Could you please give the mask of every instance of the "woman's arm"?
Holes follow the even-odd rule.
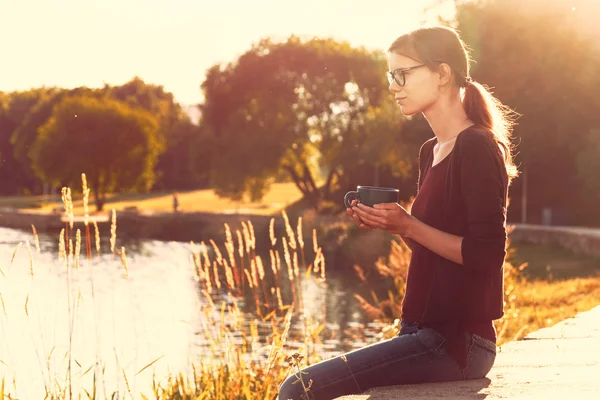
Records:
[[[412,252],[414,250],[415,242],[411,239],[409,238],[405,235],[399,234],[399,235],[402,240],[408,247]]]
[[[462,251],[462,245],[463,237],[458,236],[441,231],[426,224],[411,216],[411,220],[408,226],[405,234],[408,239],[415,241],[437,254],[458,264],[463,264]]]
[[[397,203],[376,204],[373,208],[362,205],[355,207],[358,217],[372,228],[384,230],[391,233],[403,235],[445,258],[463,266],[472,273],[485,273],[489,271],[498,271],[502,267],[505,255],[506,233],[505,223],[506,219],[506,198],[507,178],[506,171],[502,169],[502,159],[496,144],[481,134],[464,138],[461,161],[459,167],[459,177],[462,196],[465,202],[467,229],[463,237],[447,233],[432,227],[416,219]]]
[[[461,250],[463,238],[458,236],[447,233],[432,227],[420,221],[411,215],[402,207],[396,203],[375,204],[374,208],[359,204],[353,208],[358,218],[371,228],[380,229],[399,235],[406,241],[408,246],[413,250],[415,241],[416,242],[429,249],[437,254],[458,264],[462,264],[462,257]]]

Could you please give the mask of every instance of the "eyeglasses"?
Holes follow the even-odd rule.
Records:
[[[411,67],[405,68],[400,68],[393,71],[387,71],[386,74],[388,81],[389,84],[391,85],[394,80],[401,87],[405,85],[406,81],[406,72],[411,70],[425,66],[425,64],[415,66]]]

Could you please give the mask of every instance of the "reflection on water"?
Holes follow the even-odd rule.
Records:
[[[97,386],[100,397],[110,397],[113,391],[149,394],[153,374],[158,383],[171,372],[189,372],[191,363],[211,354],[209,341],[203,335],[212,320],[220,321],[220,316],[214,315],[208,319],[200,310],[207,303],[195,279],[190,247],[187,243],[148,241],[127,243],[128,273],[123,267],[119,258],[108,254],[89,261],[82,259],[78,269],[73,262],[69,268],[57,260],[57,239],[40,236],[42,252],[36,253],[32,235],[25,232],[0,228],[0,293],[2,297],[0,316],[0,370],[12,392],[23,398],[39,399],[47,388],[65,387],[70,373],[74,393],[79,393],[79,386],[91,391],[95,371],[100,381]],[[344,281],[329,274],[326,283],[309,280],[303,280],[303,297],[307,314],[318,320],[326,315],[326,325],[318,352],[326,358],[373,342],[381,327],[376,324],[366,324],[352,296],[354,290],[344,287]],[[288,342],[290,349],[303,343],[304,321],[296,316],[292,321]],[[259,323],[260,343],[256,343],[256,357],[266,357],[264,346],[272,332],[271,322]],[[254,309],[252,301],[241,299],[237,304],[245,313],[244,317],[248,322]],[[212,294],[212,300],[218,307],[223,301],[229,304],[234,300],[227,294]],[[232,332],[233,338],[241,343],[241,333]],[[23,244],[10,263],[19,242]],[[25,241],[31,244],[31,258]]]

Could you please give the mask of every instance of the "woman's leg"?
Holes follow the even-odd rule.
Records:
[[[455,361],[444,350],[445,338],[432,329],[426,328],[411,334],[406,334],[356,350],[341,356],[326,360],[303,369],[301,375],[306,387],[311,379],[313,384],[306,394],[297,376],[292,375],[285,380],[279,390],[279,400],[297,400],[301,399],[330,400],[343,395],[360,393],[374,387],[416,383],[464,380],[463,372]]]
[[[467,356],[467,367],[463,371],[464,379],[476,379],[485,377],[491,369],[494,363],[496,356],[496,344],[490,341],[477,335],[467,334],[468,339],[470,339],[470,344]]]

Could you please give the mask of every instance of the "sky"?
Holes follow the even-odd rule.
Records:
[[[385,49],[401,33],[417,27],[439,13],[452,16],[452,0],[428,13],[423,13],[424,8],[441,0],[152,0],[0,0],[0,35],[2,39],[0,69],[0,91],[26,90],[33,87],[52,86],[71,88],[79,86],[100,87],[105,84],[120,85],[137,75],[146,82],[164,86],[182,104],[195,104],[202,101],[201,85],[206,70],[214,64],[231,62],[265,36],[283,40],[292,34],[304,37],[331,37],[371,49]]]

